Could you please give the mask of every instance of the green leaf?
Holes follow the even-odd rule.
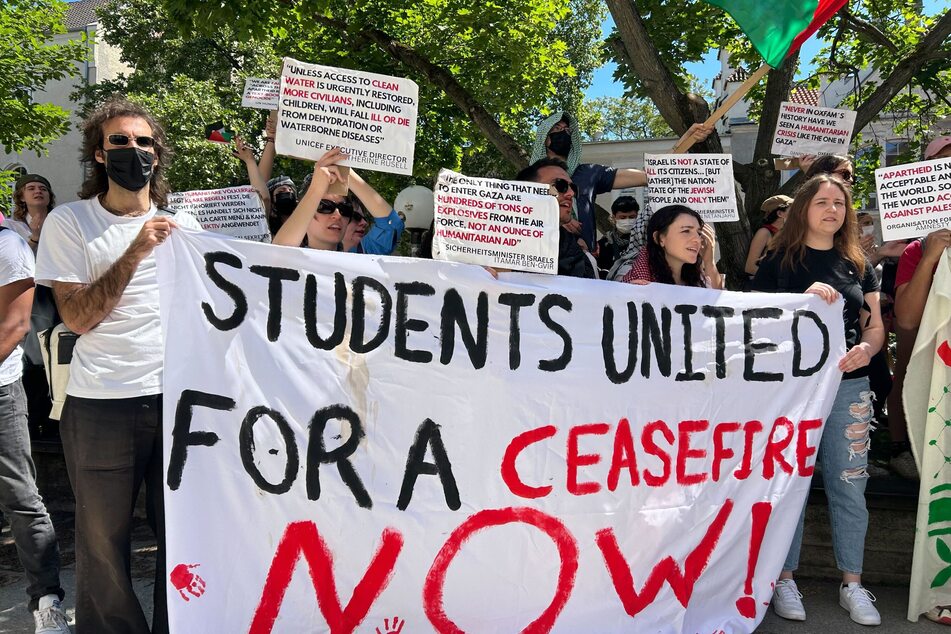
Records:
[[[951,563],[951,550],[943,540],[939,538],[937,538],[935,543],[936,551],[938,555],[941,559],[947,563]]]
[[[935,577],[931,583],[930,588],[937,588],[942,586],[946,584],[951,577],[951,565],[941,570]]]

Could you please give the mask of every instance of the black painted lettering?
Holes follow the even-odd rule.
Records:
[[[604,306],[602,322],[602,338],[601,345],[606,375],[614,384],[622,384],[626,382],[632,377],[637,365],[638,330],[638,322],[637,307],[635,302],[627,302],[627,361],[623,370],[619,371],[615,357],[614,311],[612,307],[608,305]]]
[[[684,369],[675,376],[675,381],[703,381],[706,375],[702,372],[694,371],[692,363],[692,327],[690,316],[694,314],[698,311],[698,307],[694,305],[676,305],[673,311],[681,315],[683,333],[684,355]]]
[[[455,344],[455,333],[457,328],[474,369],[480,369],[485,366],[487,355],[488,327],[488,296],[486,292],[479,292],[476,309],[476,333],[474,337],[463,301],[457,290],[450,289],[445,292],[441,314],[441,348],[440,363],[447,366],[451,361],[453,356]]]
[[[249,268],[250,272],[268,279],[268,303],[267,336],[269,341],[273,342],[278,340],[281,331],[282,315],[282,281],[296,281],[300,279],[300,273],[295,270],[282,267],[277,267],[257,265],[253,265]]]
[[[359,506],[368,509],[372,508],[372,501],[357,472],[348,459],[356,450],[365,434],[358,415],[350,408],[342,404],[337,404],[320,409],[315,414],[310,423],[306,479],[308,499],[318,501],[321,491],[319,464],[336,464],[339,475],[350,490]],[[327,423],[332,420],[341,420],[347,423],[350,429],[349,438],[337,448],[327,452],[323,436]]]
[[[509,366],[512,371],[519,367],[521,362],[520,341],[520,309],[534,305],[536,298],[535,294],[512,293],[501,293],[498,299],[499,303],[510,307],[509,340]]]
[[[221,395],[187,389],[182,391],[176,407],[174,426],[172,432],[172,445],[170,450],[169,465],[167,475],[167,483],[170,489],[174,491],[180,487],[189,446],[214,446],[219,440],[219,436],[213,432],[203,431],[191,431],[191,425],[194,407],[205,407],[221,411],[232,411],[237,403],[231,398]]]
[[[650,378],[651,357],[654,356],[659,371],[665,377],[669,377],[671,372],[671,351],[672,347],[670,335],[672,315],[670,309],[666,307],[661,307],[661,324],[658,324],[656,315],[653,305],[644,303],[642,307],[641,360],[641,373],[644,378]],[[652,348],[655,352],[653,356],[651,352]]]
[[[830,343],[829,330],[816,313],[805,309],[799,309],[794,312],[792,328],[793,354],[793,361],[792,376],[797,377],[804,377],[813,375],[823,367],[830,355]],[[822,336],[821,352],[818,361],[810,368],[801,369],[802,357],[802,343],[800,337],[800,319],[804,316],[813,322]]]
[[[249,410],[242,423],[239,432],[239,448],[241,460],[245,470],[259,488],[265,491],[275,494],[282,494],[289,491],[296,477],[300,465],[299,458],[299,453],[293,431],[287,421],[280,412],[264,406],[257,406]],[[255,460],[254,426],[260,420],[266,417],[273,421],[282,437],[285,451],[285,467],[283,480],[275,484],[268,481],[261,472]]]
[[[215,264],[223,264],[240,270],[242,266],[240,258],[234,254],[223,252],[209,252],[204,254],[206,274],[211,281],[231,298],[235,305],[232,314],[226,318],[219,318],[214,312],[210,304],[206,302],[201,303],[202,310],[209,323],[221,331],[227,331],[235,328],[241,324],[247,315],[248,307],[247,299],[240,287],[224,278],[216,268]]]
[[[780,319],[782,315],[782,309],[772,307],[747,309],[743,311],[744,333],[744,380],[749,381],[762,382],[783,381],[783,373],[754,371],[755,356],[759,353],[775,351],[779,346],[772,342],[754,342],[753,333],[753,321],[759,319]]]
[[[331,350],[339,345],[344,339],[347,319],[346,307],[347,299],[347,288],[343,275],[339,273],[334,273],[334,293],[335,301],[333,325],[333,331],[328,337],[324,338],[318,333],[317,322],[317,280],[313,274],[308,274],[305,279],[304,306],[304,316],[305,334],[310,344],[317,349]]]
[[[558,357],[548,360],[540,360],[537,367],[543,371],[555,372],[565,369],[570,362],[573,354],[573,342],[567,330],[552,318],[550,313],[553,308],[560,308],[570,314],[573,306],[571,302],[567,297],[556,294],[547,294],[539,304],[539,317],[545,326],[561,338],[563,346],[562,352]]]
[[[367,353],[379,347],[385,340],[389,333],[392,308],[392,299],[390,293],[383,284],[373,278],[361,276],[354,279],[352,285],[352,309],[350,347],[353,352],[360,353]],[[366,293],[368,289],[376,293],[379,299],[381,316],[375,332],[369,341],[364,341],[366,325]]]
[[[433,355],[430,351],[412,349],[408,348],[408,335],[409,331],[423,332],[428,329],[429,324],[423,320],[409,318],[409,296],[431,296],[435,295],[435,290],[431,285],[421,282],[402,282],[396,284],[397,299],[395,331],[395,356],[408,361],[419,363],[428,363],[432,361]]]
[[[417,430],[413,444],[408,453],[405,471],[397,505],[400,510],[406,510],[411,500],[418,476],[422,474],[438,476],[442,485],[447,506],[454,511],[462,507],[458,489],[441,435],[440,426],[427,418]],[[434,462],[430,463],[425,461],[427,447],[431,450]]]
[[[733,317],[735,313],[734,309],[730,307],[705,305],[702,309],[702,314],[706,317],[715,319],[715,347],[716,345],[715,358],[716,376],[719,380],[725,378],[727,373],[725,349],[726,348],[725,337],[725,319]]]

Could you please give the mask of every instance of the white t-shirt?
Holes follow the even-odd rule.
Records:
[[[3,219],[1,224],[14,231],[25,240],[28,240],[32,234],[32,230],[27,222],[16,220],[12,218],[7,218],[0,215],[0,219]],[[29,214],[27,214],[27,219],[29,218]]]
[[[32,251],[25,241],[12,230],[0,230],[0,287],[22,280],[34,278],[34,260]],[[22,373],[22,348],[19,343],[6,359],[0,363],[0,386],[7,386],[20,378]]]
[[[163,347],[155,257],[153,253],[141,262],[114,309],[95,327],[78,338],[73,353],[66,394],[77,397],[99,399],[115,399],[157,394],[162,392]],[[36,283],[48,286],[54,281],[89,284],[100,278],[127,249],[145,222],[158,213],[154,204],[147,214],[135,217],[117,216],[104,209],[96,197],[60,205],[52,211],[45,222],[37,256]],[[191,215],[181,212],[173,215],[176,223],[183,228],[200,229],[198,222]]]

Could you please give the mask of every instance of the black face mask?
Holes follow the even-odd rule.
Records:
[[[297,205],[297,197],[291,192],[286,191],[277,193],[274,200],[274,209],[277,214],[282,215],[289,215],[293,212]]]
[[[549,149],[555,154],[562,157],[568,157],[572,147],[572,140],[570,132],[563,130],[558,132],[554,132],[549,135],[550,144],[549,145]]]
[[[153,170],[153,162],[155,158],[155,154],[142,150],[136,147],[121,148],[105,150],[106,160],[106,172],[109,178],[124,189],[135,192],[139,191],[149,183]]]

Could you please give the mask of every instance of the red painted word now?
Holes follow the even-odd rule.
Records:
[[[403,545],[403,537],[399,531],[388,527],[382,532],[380,544],[361,580],[357,584],[347,604],[342,606],[338,595],[333,568],[333,556],[313,521],[289,523],[278,546],[267,575],[262,594],[249,629],[249,634],[269,634],[272,630],[297,563],[301,557],[305,559],[315,592],[317,604],[332,634],[349,634],[362,623],[373,604],[389,583]],[[574,587],[579,557],[579,547],[573,535],[557,517],[524,506],[479,511],[471,516],[452,532],[437,555],[424,581],[422,595],[425,614],[436,631],[442,634],[463,634],[446,612],[443,597],[443,589],[449,567],[470,538],[481,531],[508,524],[519,523],[534,528],[553,542],[558,552],[560,564],[554,597],[546,608],[522,632],[526,634],[540,634],[551,630],[568,600]],[[665,581],[684,608],[689,602],[695,585],[708,563],[734,506],[733,500],[726,500],[698,544],[681,565],[668,555],[654,565],[640,589],[636,587],[634,576],[611,527],[598,531],[594,537],[625,613],[633,617],[653,603]]]
[[[757,470],[767,481],[780,473],[808,477],[814,472],[814,462],[809,459],[815,455],[822,421],[818,419],[803,420],[796,424],[784,417],[778,417],[768,429],[759,421],[710,423],[706,420],[684,420],[673,426],[660,419],[644,425],[638,434],[632,433],[630,422],[624,417],[613,427],[605,422],[570,426],[566,436],[565,480],[567,493],[578,496],[596,493],[603,488],[599,481],[581,481],[580,468],[599,465],[604,457],[609,457],[608,467],[602,478],[608,490],[616,491],[623,475],[632,486],[661,487],[673,481],[686,487],[710,481],[717,482],[726,477],[744,481]],[[515,437],[505,451],[501,466],[502,478],[512,493],[525,499],[544,498],[554,490],[551,485],[537,486],[526,482],[517,468],[517,459],[533,445],[548,442],[560,433],[557,427],[550,425],[527,431]],[[589,445],[597,444],[598,437],[603,437],[603,452],[585,453],[579,448],[585,436]],[[649,457],[654,468],[637,466],[639,457]],[[767,434],[763,453],[755,448],[763,434]],[[552,455],[543,445],[535,450],[546,456]],[[725,473],[723,466],[736,464],[738,457],[740,465]],[[534,464],[550,465],[550,460],[537,460]],[[540,474],[547,481],[551,474]]]

